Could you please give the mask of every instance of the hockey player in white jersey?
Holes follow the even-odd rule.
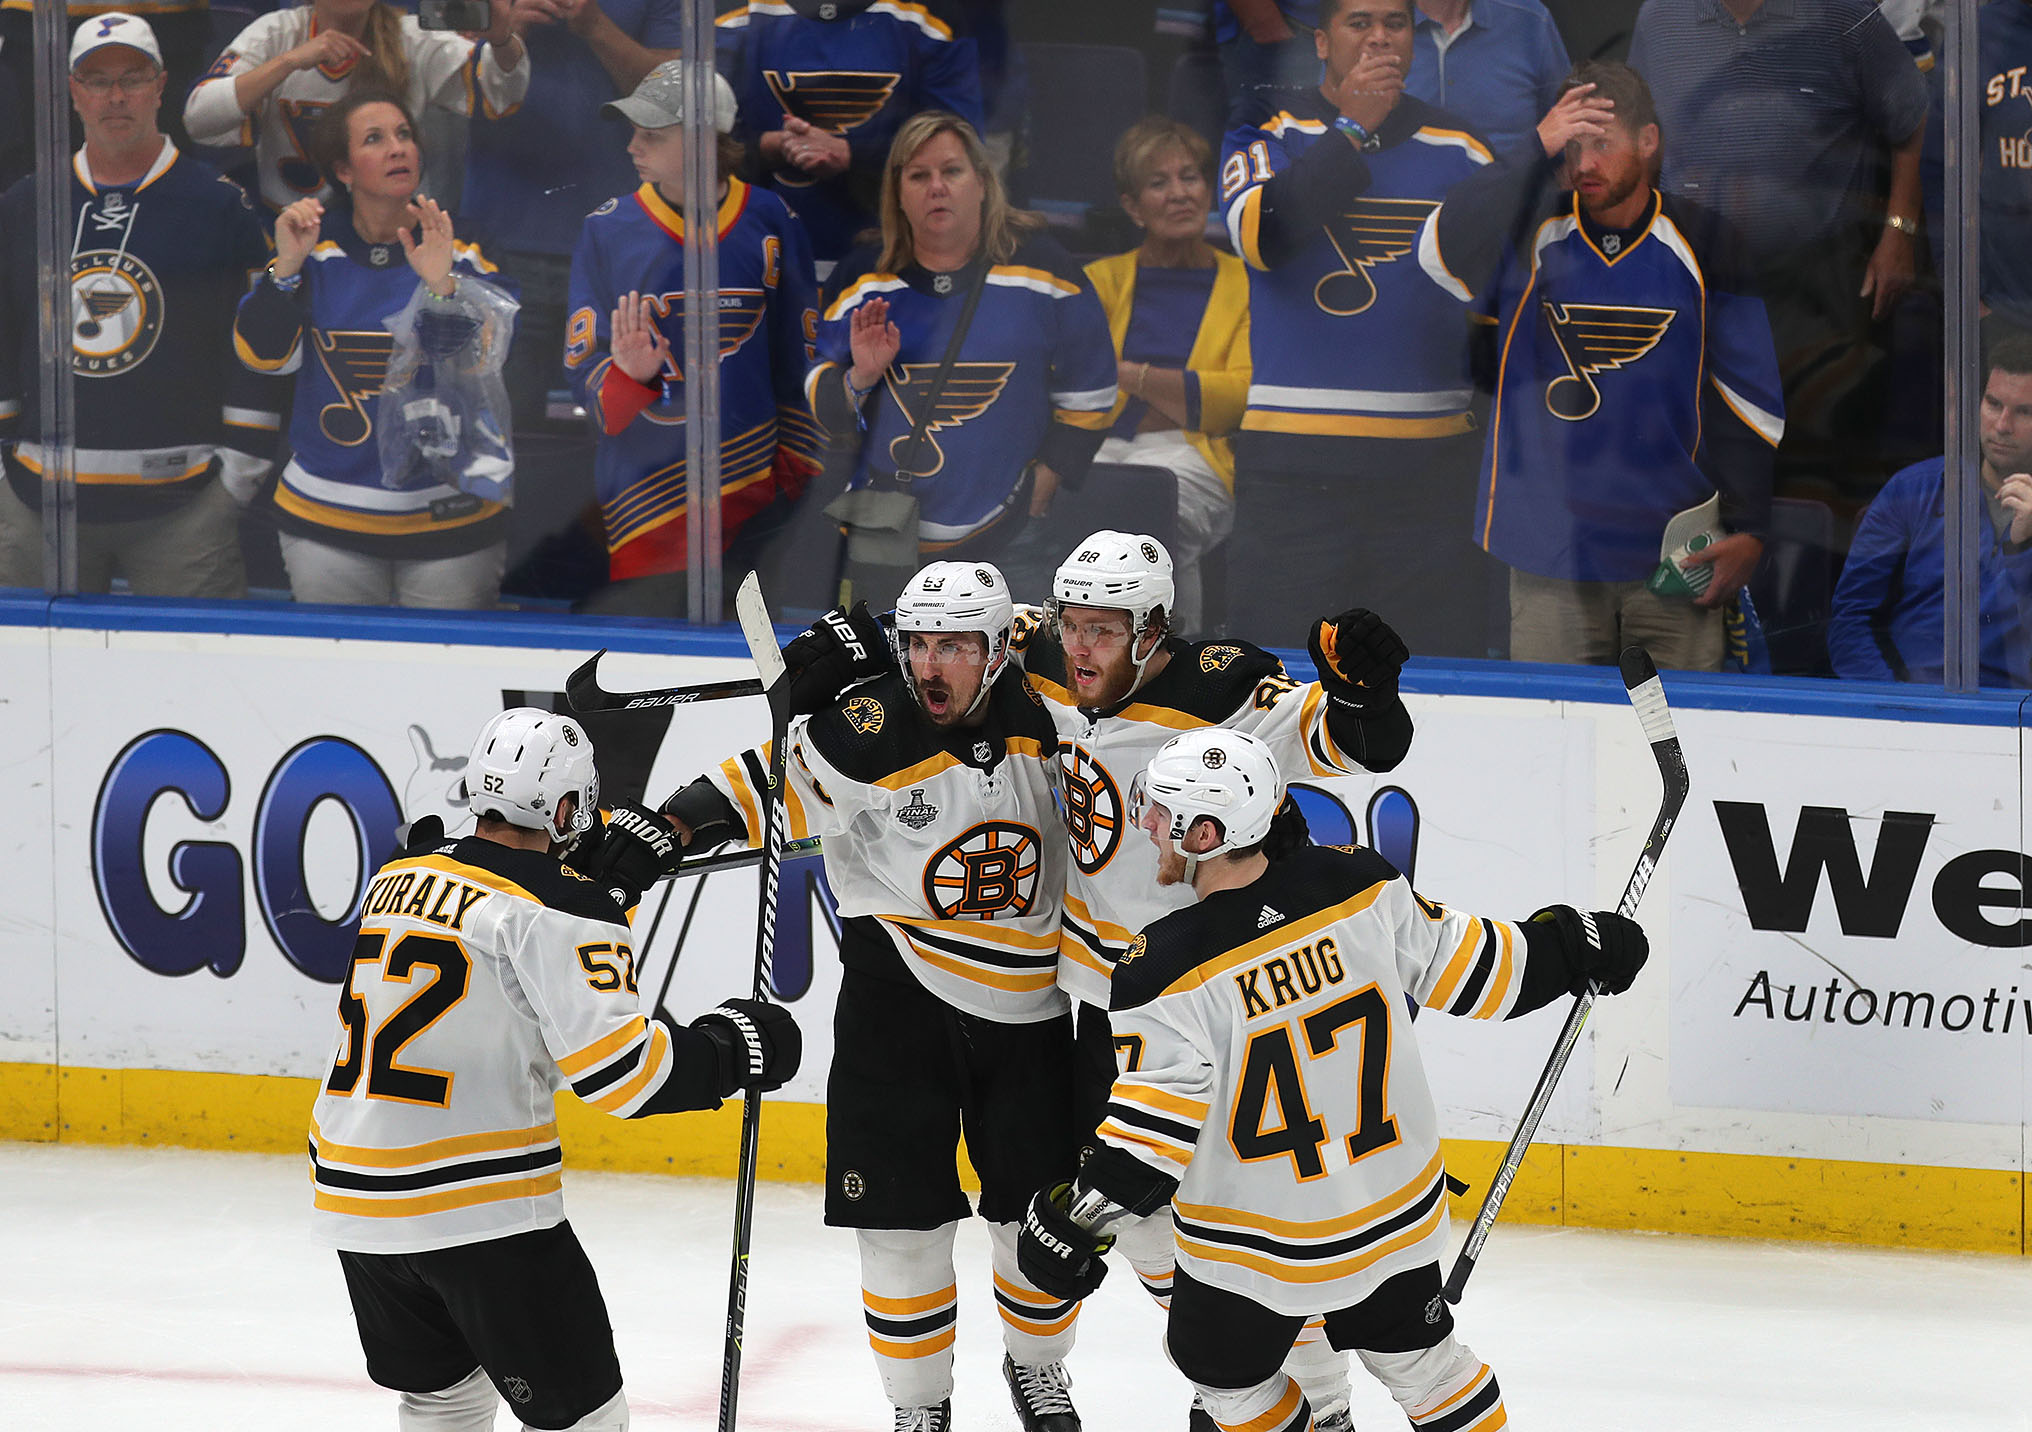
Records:
[[[1122,1063],[1096,1149],[1073,1184],[1039,1191],[1026,1219],[1021,1261],[1036,1283],[1067,1299],[1087,1296],[1105,1275],[1104,1254],[1125,1225],[1169,1212],[1179,1254],[1168,1327],[1169,1352],[1224,1432],[1311,1432],[1311,1406],[1279,1365],[1304,1318],[1321,1309],[1332,1345],[1356,1352],[1421,1432],[1491,1432],[1507,1422],[1496,1375],[1455,1337],[1438,1265],[1449,1230],[1436,1112],[1417,1049],[1411,1005],[1484,1019],[1519,1016],[1596,980],[1612,994],[1627,989],[1649,953],[1642,928],[1619,915],[1552,906],[1519,923],[1467,915],[1422,897],[1373,850],[1302,845],[1270,860],[1261,846],[1284,794],[1274,755],[1263,742],[1239,732],[1207,728],[1177,737],[1154,758],[1132,803],[1158,852],[1160,880],[1190,887],[1198,903],[1162,917],[1135,938],[1111,981],[1111,1017]]]
[[[1059,984],[1077,1004],[1079,1129],[1090,1144],[1117,1070],[1107,1015],[1110,975],[1135,932],[1192,901],[1188,886],[1158,884],[1157,851],[1124,820],[1127,790],[1158,750],[1181,730],[1208,726],[1247,731],[1267,742],[1281,770],[1294,779],[1387,771],[1402,761],[1412,738],[1412,722],[1397,692],[1398,671],[1409,652],[1393,630],[1375,614],[1358,609],[1315,623],[1311,645],[1320,680],[1301,686],[1269,652],[1239,640],[1181,641],[1167,630],[1175,595],[1172,562],[1162,543],[1147,535],[1100,530],[1086,539],[1057,570],[1048,606],[1018,616],[1017,654],[1057,725],[1071,864],[1060,941]],[[1287,1365],[1314,1403],[1323,1432],[1348,1426],[1347,1360],[1327,1347],[1317,1320],[1308,1325]],[[1161,1306],[1171,1293],[1173,1252],[1169,1230],[1155,1220],[1124,1232],[1120,1249]]]
[[[1066,849],[1053,799],[1057,734],[1040,698],[1009,661],[1014,609],[999,570],[982,562],[935,562],[913,576],[898,601],[893,639],[899,664],[789,724],[784,797],[791,839],[822,835],[826,873],[843,921],[834,1059],[827,1086],[827,1223],[857,1230],[869,1337],[898,1428],[942,1432],[950,1425],[957,1294],[952,1250],[959,1220],[971,1211],[954,1170],[959,1131],[981,1180],[980,1215],[990,1223],[994,1288],[1006,1352],[1003,1370],[1023,1426],[1031,1432],[1074,1432],[1079,1426],[1063,1364],[1075,1333],[1077,1302],[1045,1293],[1021,1274],[1014,1252],[1019,1222],[1036,1184],[1067,1179],[1077,1167],[1071,1014],[1056,981]],[[767,751],[736,756],[663,804],[688,850],[761,835]]]
[[[417,840],[369,881],[349,974],[340,991],[336,1052],[314,1108],[309,1149],[317,1229],[338,1248],[371,1378],[399,1393],[402,1432],[477,1432],[494,1427],[498,1390],[526,1428],[616,1432],[629,1422],[608,1316],[594,1271],[564,1215],[554,1096],[560,1089],[617,1118],[714,1108],[737,1091],[778,1088],[797,1071],[802,1039],[787,1010],[736,997],[685,1027],[640,1009],[631,932],[616,896],[560,863],[567,846],[601,839],[593,747],[574,720],[525,707],[491,719],[474,745],[466,777],[477,832],[458,841]]]

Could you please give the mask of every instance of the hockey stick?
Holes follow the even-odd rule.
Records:
[[[566,694],[569,705],[578,713],[651,709],[763,694],[763,684],[751,678],[638,692],[609,692],[598,682],[597,665],[606,652],[603,648],[573,671],[567,681]]]
[[[1641,645],[1624,648],[1620,664],[1625,685],[1659,768],[1663,790],[1658,813],[1617,907],[1617,914],[1633,918],[1649,884],[1689,790],[1689,775],[1655,664]],[[1558,1082],[1578,1040],[1600,987],[1591,982],[1588,990],[1577,997],[1444,1288],[1447,1303],[1457,1304]]]
[[[771,708],[770,787],[764,795],[764,831],[754,967],[754,999],[767,999],[770,993],[777,907],[786,820],[783,799],[788,718],[784,664],[755,573],[748,574],[737,591],[736,612]],[[759,1142],[761,1092],[750,1090],[744,1098],[736,1206],[718,1428],[720,1432],[734,1432],[738,1399]]]

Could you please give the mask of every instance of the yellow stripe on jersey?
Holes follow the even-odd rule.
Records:
[[[1047,1309],[1059,1307],[1065,1300],[1037,1289],[1023,1287],[1008,1280],[995,1271],[992,1275],[993,1286],[1003,1294],[1016,1302]]]
[[[1259,239],[1261,205],[1263,191],[1260,185],[1249,190],[1242,198],[1239,228],[1240,255],[1248,265],[1260,270],[1267,270],[1268,266],[1262,258]]]
[[[1226,1432],[1280,1432],[1289,1425],[1298,1412],[1303,1394],[1297,1383],[1287,1376],[1285,1392],[1276,1405],[1262,1415],[1241,1424],[1220,1424]]]
[[[1025,970],[997,966],[991,952],[983,950],[979,964],[910,936],[912,928],[920,928],[970,944],[983,937],[1039,951],[1056,951],[1056,935],[1031,936],[1012,931],[998,932],[986,922],[878,917],[902,936],[911,954],[942,972],[1009,993],[1038,993],[1052,988],[1056,982],[1056,966]]]
[[[498,1183],[476,1184],[426,1195],[392,1199],[367,1198],[338,1195],[319,1188],[314,1191],[314,1206],[320,1210],[363,1217],[392,1219],[412,1217],[516,1199],[535,1198],[561,1192],[562,1180],[561,1168],[534,1177]]]
[[[1279,1262],[1246,1250],[1203,1242],[1189,1237],[1182,1226],[1176,1234],[1179,1250],[1207,1261],[1225,1263],[1251,1270],[1283,1283],[1313,1284],[1331,1282],[1357,1274],[1389,1256],[1417,1245],[1438,1230],[1446,1216],[1445,1200],[1439,1200],[1426,1217],[1396,1237],[1342,1259],[1300,1266]]]
[[[901,771],[879,779],[871,784],[893,791],[907,789],[914,783],[921,785],[945,771],[962,765],[960,758],[949,752],[940,752]]]
[[[1174,1115],[1202,1124],[1208,1115],[1210,1107],[1206,1101],[1195,1100],[1144,1084],[1123,1081],[1116,1083],[1111,1092],[1111,1098],[1144,1106],[1156,1111]]]
[[[902,1359],[922,1358],[942,1352],[953,1346],[956,1339],[956,1327],[949,1325],[932,1336],[920,1342],[902,1343],[870,1333],[869,1340],[872,1348],[880,1355]]]
[[[382,873],[393,870],[430,870],[453,875],[468,883],[485,887],[497,893],[513,896],[540,905],[545,904],[543,900],[517,883],[488,869],[467,864],[446,855],[434,853],[391,861],[382,868]]]
[[[1257,939],[1203,963],[1166,987],[1162,994],[1167,995],[1202,986],[1229,970],[1279,948],[1299,944],[1335,922],[1366,910],[1378,899],[1389,882],[1380,881],[1348,899],[1277,929]]]
[[[586,1102],[605,1113],[617,1114],[637,1097],[669,1065],[671,1047],[668,1029],[659,1021],[650,1027],[649,1046],[640,1066],[634,1074],[613,1089],[597,1095]]]
[[[1452,955],[1426,1003],[1431,1008],[1446,1009],[1473,968],[1484,937],[1484,924],[1480,917],[1470,916],[1463,938]]]
[[[1204,720],[1171,708],[1143,703],[1135,703],[1124,708],[1117,714],[1120,719],[1138,721],[1181,731],[1193,731],[1202,729],[1208,724]]]
[[[956,1302],[957,1293],[956,1284],[933,1293],[912,1297],[897,1298],[878,1295],[863,1289],[862,1294],[864,1305],[868,1310],[883,1316],[896,1317],[919,1316],[938,1311]]]
[[[1240,425],[1243,430],[1311,435],[1380,437],[1398,439],[1421,439],[1456,435],[1470,431],[1473,425],[1472,415],[1467,413],[1423,418],[1405,418],[1358,414],[1298,413],[1251,408]]]
[[[555,1121],[525,1129],[493,1131],[451,1137],[421,1144],[383,1148],[347,1145],[328,1142],[313,1119],[310,1135],[317,1145],[317,1157],[323,1162],[370,1168],[405,1169],[425,1164],[477,1155],[532,1148],[559,1140]]]
[[[621,1027],[591,1044],[556,1061],[558,1067],[568,1078],[604,1061],[640,1038],[647,1024],[646,1016],[638,1014]]]
[[[286,478],[276,486],[274,499],[277,506],[306,522],[335,530],[371,535],[397,536],[454,530],[488,519],[504,511],[504,504],[483,499],[471,513],[461,517],[437,518],[428,507],[405,512],[384,513],[359,511],[322,502],[290,488]]]
[[[1148,1130],[1129,1127],[1110,1117],[1096,1128],[1096,1137],[1110,1143],[1135,1145],[1147,1150],[1164,1169],[1174,1170],[1181,1175],[1190,1161],[1195,1146]]]
[[[1313,1222],[1289,1221],[1250,1211],[1180,1202],[1175,1205],[1181,1215],[1199,1222],[1252,1229],[1287,1241],[1318,1240],[1348,1235],[1380,1221],[1413,1204],[1428,1191],[1443,1170],[1442,1154],[1437,1150],[1421,1172],[1396,1191],[1367,1206],[1337,1218]]]
[[[1510,927],[1505,922],[1491,921],[1490,926],[1499,938],[1501,945],[1500,961],[1485,998],[1473,1013],[1473,1018],[1486,1019],[1494,1016],[1503,1003],[1509,991],[1514,971],[1513,937]]]
[[[1075,295],[1080,291],[1079,285],[1049,271],[1028,266],[1008,264],[998,264],[991,267],[990,274],[1025,279],[1053,290],[1065,296]]]
[[[1451,1408],[1465,1401],[1487,1384],[1492,1372],[1487,1364],[1483,1363],[1477,1372],[1462,1389],[1421,1414],[1422,1420],[1429,1421],[1434,1420]]]
[[[763,838],[762,821],[755,795],[752,791],[744,753],[730,758],[722,763],[720,769],[734,795],[743,819],[749,846],[759,846]],[[769,744],[765,742],[760,752],[765,763],[769,760]]]
[[[1085,410],[1054,407],[1052,414],[1053,420],[1068,426],[1085,430],[1104,431],[1112,426],[1110,415],[1106,410]]]

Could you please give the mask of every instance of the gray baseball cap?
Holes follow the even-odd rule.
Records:
[[[664,128],[686,122],[686,84],[683,61],[673,60],[659,65],[643,78],[631,95],[602,105],[602,114],[624,119],[644,129]],[[734,126],[737,106],[733,91],[725,78],[715,73],[712,116],[715,129],[722,134],[731,133]]]

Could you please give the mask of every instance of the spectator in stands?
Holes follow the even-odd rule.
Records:
[[[1976,9],[1979,69],[1971,82],[1979,95],[1979,181],[1980,292],[1986,335],[2004,326],[2032,332],[2032,213],[2032,0],[2006,0]],[[1934,117],[1928,124],[1926,146],[1926,188],[1929,234],[1938,258],[1943,241],[1963,241],[1962,236],[1947,234],[1943,227],[1942,72],[1936,68],[1928,76]]]
[[[1202,630],[1201,558],[1226,537],[1233,520],[1234,459],[1228,437],[1242,418],[1249,384],[1248,276],[1241,260],[1216,250],[1204,239],[1214,176],[1213,153],[1199,133],[1174,120],[1153,116],[1132,127],[1115,146],[1114,171],[1123,209],[1145,236],[1137,250],[1089,263],[1086,271],[1106,312],[1117,355],[1119,396],[1099,461],[1165,467],[1177,476],[1177,535],[1172,545],[1177,590],[1171,628],[1186,636]]]
[[[517,284],[522,305],[505,381],[515,413],[524,421],[543,418],[548,393],[558,382],[568,306],[571,256],[586,215],[603,202],[629,192],[638,182],[626,154],[600,116],[602,104],[630,93],[654,67],[677,56],[680,39],[681,0],[555,0],[549,7],[531,7],[532,21],[523,37],[529,52],[530,83],[519,109],[470,130],[460,219],[493,238],[489,250],[502,272]]]
[[[1943,675],[1945,564],[1944,459],[1935,458],[1905,469],[1891,479],[1863,515],[1835,594],[1827,641],[1835,672],[1843,678],[1939,683]],[[2032,684],[2032,338],[2016,333],[1994,344],[1981,405],[1982,517],[1979,532],[1980,684],[2021,688]]]
[[[1229,127],[1237,126],[1264,104],[1267,92],[1290,88],[1308,88],[1320,82],[1320,58],[1314,39],[1322,0],[1213,0],[1214,35],[1229,103]]]
[[[1885,416],[1896,404],[1882,360],[1890,340],[1871,326],[1887,318],[1915,277],[1927,90],[1910,54],[1871,0],[1646,0],[1634,28],[1629,62],[1650,81],[1669,143],[1664,152],[1663,186],[1733,221],[1744,237],[1755,281],[1766,297],[1786,388],[1788,438],[1778,457],[1777,490],[1781,495],[1866,496],[1882,481]],[[1889,171],[1887,198],[1874,192],[1884,169]]]
[[[104,593],[117,575],[138,595],[238,597],[246,591],[234,495],[246,501],[266,469],[277,418],[248,411],[232,386],[230,323],[233,303],[268,255],[259,219],[242,189],[186,155],[156,127],[166,79],[153,29],[139,17],[109,11],[79,27],[71,44],[70,96],[86,138],[72,165],[66,231],[74,235],[63,312],[74,376],[79,589]],[[0,200],[0,434],[12,447],[0,493],[0,586],[40,587],[43,575],[40,302],[34,179],[19,180]]]
[[[421,29],[416,17],[383,0],[315,0],[256,17],[227,47],[186,101],[184,118],[192,138],[201,144],[255,146],[261,200],[276,211],[303,197],[325,197],[329,192],[312,150],[312,133],[320,113],[358,88],[400,96],[413,114],[430,106],[475,118],[499,118],[515,110],[529,87],[531,66],[520,34],[540,15],[553,14],[560,0],[490,0],[494,26],[478,40],[453,32]]]
[[[417,326],[425,354],[446,366],[483,343],[505,346],[510,338],[484,321],[475,289],[496,273],[477,246],[456,241],[450,215],[418,190],[423,161],[412,115],[393,94],[358,89],[321,113],[309,150],[341,199],[299,199],[276,217],[276,259],[240,305],[234,334],[243,362],[257,371],[298,375],[288,439],[294,452],[271,496],[291,588],[297,601],[454,609],[488,607],[496,602],[505,564],[505,503],[446,483],[392,489],[386,485],[376,423],[387,418],[378,400],[396,343],[384,322],[429,289]],[[475,441],[472,422],[459,440]]]
[[[1419,0],[1413,58],[1404,91],[1465,120],[1497,156],[1536,141],[1536,125],[1558,97],[1560,83],[1571,66],[1555,21],[1540,0]]]
[[[207,0],[151,0],[145,5],[129,5],[120,0],[72,0],[64,7],[71,25],[125,11],[146,13],[161,53],[169,108],[157,118],[157,128],[182,150],[190,147],[182,119],[182,99],[205,63],[211,31]],[[0,130],[15,129],[24,148],[13,154],[0,140],[0,189],[31,168],[34,121],[34,0],[0,0],[0,104],[7,108],[0,116]]]
[[[879,224],[878,201],[891,141],[907,117],[930,108],[952,112],[979,131],[984,119],[976,44],[959,29],[956,8],[945,0],[907,6],[843,0],[787,6],[778,0],[759,0],[722,15],[717,23],[722,65],[735,87],[741,124],[755,147],[765,184],[783,196],[806,225],[821,278],[856,245],[863,230]]]
[[[1773,454],[1784,428],[1775,353],[1761,301],[1748,288],[1737,239],[1724,220],[1654,186],[1662,136],[1649,88],[1627,64],[1588,61],[1568,77],[1528,151],[1516,151],[1453,189],[1420,234],[1419,262],[1440,287],[1495,314],[1498,366],[1474,529],[1475,541],[1509,566],[1510,656],[1526,661],[1613,664],[1626,644],[1642,642],[1662,667],[1719,671],[1724,656],[1723,606],[1757,567],[1769,521]],[[1671,520],[1684,511],[1706,541],[1672,583],[1651,584]]]
[[[858,250],[837,269],[807,389],[820,425],[854,459],[853,489],[837,507],[856,532],[848,554],[880,544],[902,557],[879,533],[909,536],[875,511],[898,504],[857,498],[856,493],[892,494],[914,506],[913,529],[922,552],[955,561],[980,556],[998,561],[1015,591],[1043,591],[1062,553],[1050,551],[1040,523],[1061,483],[1079,485],[1102,440],[1116,399],[1116,362],[1105,315],[1078,264],[1028,215],[1012,209],[975,130],[957,115],[927,110],[898,129],[883,176],[881,246]],[[912,554],[863,582],[901,585],[918,559]],[[895,592],[860,590],[873,606]]]
[[[675,351],[683,347],[685,83],[681,63],[671,61],[651,72],[632,93],[605,108],[634,127],[627,151],[643,179],[635,193],[601,205],[585,222],[573,263],[566,369],[600,436],[595,468],[612,584],[587,602],[588,611],[673,617],[686,613],[688,479],[685,464],[685,394]],[[732,137],[736,101],[725,80],[717,76],[714,105],[700,116],[719,132],[718,225],[722,553],[742,538],[750,549],[773,528],[818,466],[820,438],[802,391],[816,319],[816,284],[804,231],[780,199],[730,176],[742,149]],[[729,593],[752,561],[725,562]]]
[[[1321,0],[1317,46],[1326,80],[1310,91],[1283,94],[1226,138],[1221,184],[1229,236],[1251,271],[1252,385],[1236,448],[1236,514],[1229,550],[1230,625],[1272,645],[1303,646],[1314,606],[1360,605],[1381,613],[1420,654],[1487,655],[1487,560],[1468,539],[1480,442],[1474,430],[1465,311],[1423,277],[1414,251],[1420,226],[1450,188],[1492,160],[1461,121],[1402,92],[1414,46],[1412,0]]]

